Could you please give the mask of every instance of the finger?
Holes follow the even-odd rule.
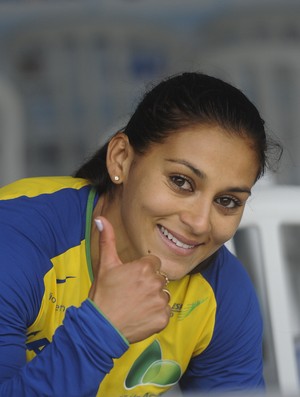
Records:
[[[118,266],[122,264],[117,252],[115,235],[114,230],[110,222],[106,218],[102,217],[98,217],[95,219],[95,223],[100,233],[99,241],[100,247],[100,258],[101,268],[100,266],[101,271],[110,269],[110,268]]]
[[[141,259],[144,261],[150,262],[152,265],[154,271],[158,274],[159,274],[161,266],[161,260],[157,256],[150,254],[145,256]]]

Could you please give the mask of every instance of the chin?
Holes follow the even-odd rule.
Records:
[[[170,264],[171,265],[166,264],[165,267],[163,264],[161,270],[165,272],[168,276],[169,280],[173,280],[173,281],[182,279],[184,277],[190,273],[188,272],[192,271],[190,269],[186,270],[182,269],[183,268],[179,269],[174,268],[174,265]]]

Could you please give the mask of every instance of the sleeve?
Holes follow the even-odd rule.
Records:
[[[229,269],[221,270],[216,277],[215,288],[217,304],[215,327],[211,342],[204,352],[192,358],[186,371],[181,380],[180,386],[183,391],[197,391],[214,392],[260,390],[264,388],[262,350],[262,338],[263,330],[261,314],[256,294],[247,274],[235,258],[232,264],[224,264]]]
[[[95,396],[101,381],[113,366],[113,359],[121,356],[128,348],[128,343],[89,300],[84,301],[80,308],[71,307],[67,310],[63,325],[56,330],[52,342],[48,345],[30,362],[26,364],[26,332],[28,327],[34,320],[38,312],[43,289],[39,272],[36,266],[31,266],[35,261],[37,265],[41,260],[37,247],[25,236],[6,227],[0,230],[1,249],[0,254],[0,397],[21,397],[26,396],[37,397],[50,396],[61,397],[70,396],[74,397]]]
[[[95,396],[102,380],[113,366],[113,358],[118,358],[127,350],[128,344],[106,319],[98,311],[90,301],[86,300],[80,308],[71,307],[67,311],[63,325],[57,329],[52,342],[37,356],[29,363],[23,366],[19,372],[12,378],[0,384],[0,396],[30,396],[34,397],[49,396],[63,397],[68,396]]]

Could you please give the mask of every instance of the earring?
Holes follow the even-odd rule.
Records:
[[[116,175],[115,177],[114,175],[114,180],[117,181],[121,180],[120,179],[120,177]]]

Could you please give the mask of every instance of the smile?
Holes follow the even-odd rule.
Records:
[[[191,249],[195,248],[198,244],[192,245],[187,244],[179,240],[170,233],[167,229],[160,225],[158,225],[159,228],[163,235],[165,236],[177,246],[181,248],[187,249]]]

